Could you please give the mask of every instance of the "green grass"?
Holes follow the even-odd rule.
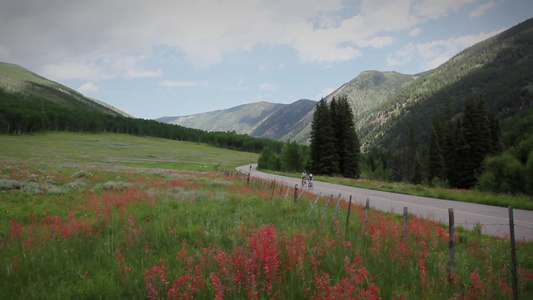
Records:
[[[468,297],[472,299],[510,299],[510,258],[507,240],[489,237],[459,228],[457,233],[455,282],[449,285],[446,267],[448,259],[447,229],[439,224],[410,216],[406,236],[402,236],[402,221],[399,217],[371,210],[363,229],[363,206],[352,205],[350,221],[346,227],[347,207],[344,201],[337,212],[335,200],[327,207],[328,196],[314,203],[316,196],[305,192],[296,205],[291,199],[284,200],[288,187],[273,186],[270,182],[240,180],[209,168],[220,161],[227,168],[250,163],[256,155],[189,143],[113,134],[87,134],[51,133],[32,136],[0,136],[0,291],[5,299],[109,299],[186,298],[187,293],[197,299],[247,299],[257,292],[259,299],[324,299],[327,293],[338,299],[380,296],[384,299],[443,299]],[[533,298],[533,251],[531,243],[517,243],[521,298]]]
[[[78,165],[82,164],[106,166],[173,169],[178,170],[212,170],[216,164],[228,169],[233,169],[238,166],[257,161],[258,155],[252,153],[235,151],[218,148],[204,144],[176,141],[166,139],[147,137],[138,137],[129,135],[104,133],[103,134],[51,132],[46,134],[18,136],[10,135],[0,135],[0,159],[4,161],[20,161],[45,164]]]
[[[314,176],[315,180],[337,184],[361,188],[391,192],[403,194],[420,196],[441,199],[475,203],[505,207],[510,206],[514,208],[528,210],[533,210],[533,198],[523,195],[513,195],[486,193],[475,190],[463,190],[444,188],[437,188],[420,185],[415,185],[407,183],[395,182],[386,182],[367,180],[363,179],[359,180],[338,177],[318,176]],[[301,175],[296,173],[290,173],[276,172],[265,170],[265,172],[269,172],[284,176],[288,176],[296,178],[300,178]]]
[[[436,223],[410,217],[406,237],[402,237],[402,219],[395,216],[370,210],[368,222],[363,230],[363,206],[352,205],[349,226],[345,227],[347,209],[345,204],[337,211],[335,201],[327,207],[328,196],[315,203],[316,196],[305,193],[295,205],[291,199],[284,200],[285,191],[266,182],[241,180],[215,172],[179,171],[159,169],[118,169],[113,166],[98,166],[79,168],[73,166],[51,165],[45,170],[31,163],[26,165],[2,164],[0,178],[42,184],[49,182],[59,187],[80,181],[84,184],[55,195],[44,190],[32,193],[21,190],[3,190],[0,206],[0,289],[4,297],[11,299],[129,299],[166,298],[183,282],[176,298],[181,300],[188,293],[198,299],[214,299],[218,296],[216,277],[221,281],[223,299],[248,299],[256,291],[260,298],[293,299],[325,299],[328,292],[335,299],[353,297],[374,299],[377,295],[385,299],[442,299],[467,297],[475,299],[505,299],[509,296],[510,276],[508,242],[459,229],[456,250],[456,282],[452,285],[447,283],[447,229]],[[525,299],[533,296],[532,243],[520,243],[517,248],[520,271],[520,295]],[[473,274],[479,277],[479,282],[471,280]]]

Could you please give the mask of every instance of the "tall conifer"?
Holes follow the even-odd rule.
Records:
[[[336,147],[339,158],[339,170],[343,177],[354,178],[360,178],[360,168],[359,164],[360,156],[360,149],[359,140],[355,129],[354,116],[350,105],[346,97],[341,98],[331,102],[331,111],[334,124],[335,133],[337,140]]]
[[[335,135],[332,124],[332,121],[327,101],[323,99],[317,104],[313,117],[313,122],[311,128],[311,164],[312,172],[320,174],[332,175],[338,173],[338,155],[335,147],[336,143]]]

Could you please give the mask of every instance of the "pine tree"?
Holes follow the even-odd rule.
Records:
[[[477,158],[476,163],[479,163],[479,167],[475,170],[478,171],[485,157],[486,156],[494,151],[493,149],[493,145],[490,126],[489,121],[488,112],[484,101],[481,97],[476,104],[475,111],[476,116],[477,120],[478,144],[474,146],[476,152]]]
[[[331,114],[326,100],[322,99],[317,105],[313,116],[313,120],[311,128],[311,164],[312,172],[319,174],[332,175],[338,173],[338,161],[339,161],[336,149],[336,139],[332,124]]]
[[[455,158],[456,156],[454,167],[453,175],[450,179],[450,183],[452,187],[468,189],[475,183],[475,177],[473,171],[473,164],[471,158],[471,150],[470,145],[467,141],[464,132],[464,127],[460,122],[457,127],[456,139]]]
[[[441,137],[440,120],[438,113],[435,117],[432,127],[430,138],[429,149],[429,154],[428,169],[429,173],[428,176],[428,180],[431,181],[435,178],[443,179],[443,171],[444,159],[440,145],[441,141]]]
[[[453,174],[454,163],[455,155],[455,129],[454,124],[452,118],[452,114],[450,100],[448,99],[446,106],[444,117],[442,122],[443,138],[443,142],[441,145],[442,152],[444,160],[444,175],[445,179],[449,182]]]
[[[499,122],[494,112],[489,110],[488,114],[489,126],[490,130],[491,144],[492,142],[491,150],[493,150],[489,154],[493,155],[497,155],[501,153],[503,148],[503,146],[501,138],[501,132]]]
[[[415,155],[414,164],[414,172],[413,177],[411,181],[414,184],[418,184],[422,183],[423,178],[422,171],[422,165],[421,161],[420,156],[417,152]]]
[[[343,177],[352,178],[360,178],[360,148],[358,136],[355,130],[354,117],[351,107],[346,97],[342,98],[337,100],[333,99],[330,105],[330,109],[333,122],[333,126],[335,133],[339,170]]]

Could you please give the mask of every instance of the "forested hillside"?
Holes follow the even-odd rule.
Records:
[[[60,105],[67,108],[76,109],[86,109],[98,111],[112,115],[120,115],[130,117],[130,115],[118,109],[100,101],[86,97],[76,91],[40,76],[17,65],[13,64],[0,62],[0,88],[9,93],[15,93],[24,97],[18,97],[22,102],[26,99],[33,99],[37,97],[42,98]]]
[[[113,115],[86,107],[71,107],[59,104],[42,97],[30,96],[19,93],[9,93],[0,88],[0,133],[7,134],[23,134],[40,133],[48,131],[97,132],[109,132],[158,137],[177,140],[211,144],[218,147],[254,152],[259,152],[266,146],[279,152],[283,144],[282,142],[266,139],[255,138],[250,136],[224,132],[210,132],[174,125],[161,123],[154,120],[148,120],[125,117],[120,115]]]
[[[406,86],[389,101],[366,113],[356,123],[363,145],[367,148],[371,146],[380,146],[397,149],[407,146],[409,128],[413,127],[415,140],[419,143],[426,143],[429,139],[429,132],[435,112],[443,111],[449,99],[452,115],[456,119],[462,111],[464,101],[469,97],[482,97],[490,110],[494,111],[500,119],[506,118],[526,109],[533,107],[533,19],[530,19],[502,33],[468,48],[437,68],[421,76],[414,82]]]

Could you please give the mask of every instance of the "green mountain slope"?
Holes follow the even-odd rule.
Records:
[[[48,100],[69,108],[80,108],[84,109],[95,110],[113,115],[120,115],[130,117],[132,116],[106,103],[90,98],[84,96],[80,93],[69,88],[38,75],[18,65],[14,64],[0,62],[0,88],[9,93],[15,93],[24,95],[30,98],[40,98]]]
[[[397,93],[392,99],[365,113],[356,122],[364,146],[379,145],[396,148],[405,146],[410,125],[414,129],[416,138],[423,143],[427,141],[430,127],[436,112],[442,112],[449,99],[455,116],[462,110],[464,100],[468,97],[482,97],[490,108],[501,118],[505,118],[527,109],[533,107],[533,19],[530,19],[498,35],[477,44],[463,51],[439,67],[423,75]]]
[[[180,125],[186,127],[210,131],[234,131],[241,134],[248,134],[254,129],[257,124],[271,113],[277,110],[284,105],[279,104],[264,102],[249,104],[242,105],[228,109],[220,110],[187,116],[165,117],[156,120],[166,123]]]
[[[295,131],[299,128],[307,125],[304,121],[304,117],[312,111],[316,105],[316,101],[302,99],[287,105],[286,105],[272,113],[260,123],[256,127],[255,129],[251,131],[250,135],[255,136],[287,141],[291,139],[290,133]]]
[[[413,75],[409,75],[396,72],[364,71],[356,77],[333,92],[325,98],[328,102],[335,98],[346,97],[351,105],[356,123],[367,113],[377,107],[394,97],[395,94],[415,80],[419,76]],[[307,144],[309,140],[314,110],[312,110],[299,122],[299,126],[295,126],[295,129],[284,136],[284,140],[293,140],[302,143]]]
[[[161,122],[179,125],[186,127],[210,131],[234,131],[241,134],[248,134],[255,137],[260,137],[281,140],[289,140],[291,133],[299,131],[298,129],[305,128],[308,124],[302,121],[313,109],[317,102],[310,100],[299,100],[290,104],[284,104],[264,102],[260,102],[242,105],[233,108],[198,114],[188,116],[172,117],[165,117],[156,119]]]

